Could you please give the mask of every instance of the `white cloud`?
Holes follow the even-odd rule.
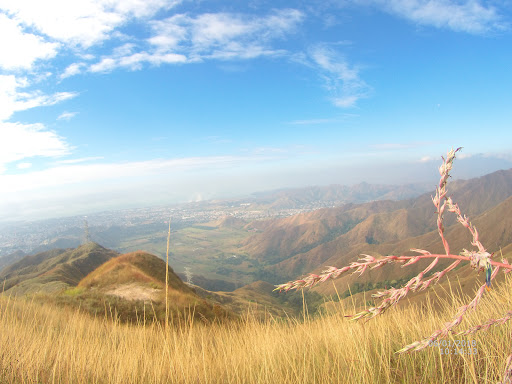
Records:
[[[86,48],[101,42],[109,38],[114,29],[132,18],[139,18],[151,16],[161,9],[169,9],[180,2],[175,0],[82,0],[78,1],[58,0],[35,1],[31,0],[3,0],[0,8],[9,14],[16,21],[36,30],[41,34],[69,45],[79,45]]]
[[[334,105],[341,108],[350,108],[355,106],[357,102],[362,96],[360,95],[344,95],[340,97],[335,97],[333,100]]]
[[[165,173],[192,169],[229,168],[242,162],[253,161],[251,157],[220,156],[216,157],[199,157],[119,163],[109,163],[78,165],[68,162],[67,164],[35,172],[11,175],[0,175],[0,184],[4,193],[9,192],[13,193],[30,190],[37,190],[43,188],[51,188],[71,184],[100,182],[104,180],[125,179],[155,176],[162,177]],[[62,143],[59,139],[52,149],[49,144],[45,151],[41,150],[39,152],[47,156],[67,153],[67,146],[62,147]],[[26,153],[18,156],[10,155],[11,159],[17,157],[27,157]],[[36,140],[31,140],[28,144],[34,144]],[[40,132],[46,135],[51,132]],[[91,160],[91,159],[79,159],[84,161]],[[46,139],[52,140],[54,138],[46,137]],[[27,135],[22,139],[27,139]]]
[[[5,15],[0,13],[0,36],[3,36],[0,40],[0,68],[7,70],[30,69],[36,60],[40,59],[44,60],[52,58],[56,55],[59,44],[55,43],[47,42],[42,38],[33,34],[28,33],[24,33],[16,21],[12,20]]]
[[[25,110],[40,106],[46,106],[53,105],[65,100],[75,97],[78,94],[70,92],[58,92],[50,95],[46,95],[39,91],[28,91],[24,90],[30,85],[26,77],[17,77],[13,75],[0,75],[0,122],[9,119],[14,112]]]
[[[424,157],[420,158],[419,162],[422,163],[426,163],[434,160],[435,159],[431,156],[422,156]]]
[[[58,120],[69,120],[71,119],[79,113],[77,112],[64,112],[58,116],[57,119]]]
[[[143,63],[147,63],[158,66],[162,64],[174,64],[187,62],[187,59],[184,55],[172,53],[155,53],[151,54],[146,52],[139,52],[128,56],[120,57],[105,57],[99,62],[90,66],[89,71],[94,72],[108,73],[119,67],[123,67],[132,70],[137,70],[141,69]]]
[[[4,171],[9,163],[38,156],[49,157],[57,157],[65,155],[69,153],[70,147],[62,137],[47,129],[41,124],[33,124],[25,125],[17,123],[11,123],[5,122],[0,124],[0,130],[2,134],[2,139],[0,142],[0,173]],[[27,180],[25,181],[31,183]]]
[[[300,11],[292,9],[284,9],[262,17],[250,17],[246,15],[223,13],[214,13],[203,14],[193,18],[186,15],[177,15],[162,21],[153,22],[153,29],[156,34],[149,41],[159,49],[164,51],[176,49],[187,51],[193,56],[206,57],[236,56],[241,58],[272,54],[274,50],[268,46],[269,41],[284,37],[289,33],[293,32],[299,23],[303,20],[304,16]]]
[[[104,159],[104,157],[102,156],[99,156],[95,157],[90,157],[74,159],[63,160],[57,161],[57,164],[75,164],[85,162],[100,160]]]
[[[467,159],[473,157],[474,155],[470,153],[466,153],[462,152],[457,154],[457,158],[462,159]],[[499,157],[494,154],[487,154],[488,157]]]
[[[354,107],[359,99],[370,96],[371,88],[359,77],[359,68],[350,65],[342,55],[324,45],[320,45],[313,48],[309,54],[313,62],[313,66],[317,67],[320,71],[320,75],[324,81],[324,85],[331,94],[333,104],[339,107],[344,108]]]
[[[376,4],[385,11],[412,21],[421,25],[432,26],[439,28],[447,28],[455,31],[476,34],[483,34],[495,30],[501,30],[505,28],[497,9],[491,5],[482,5],[482,2],[478,0],[454,1],[448,0],[355,0],[356,3],[371,4]]]
[[[69,65],[60,76],[61,80],[81,73],[82,69],[85,65],[84,63],[74,63],[70,65]]]
[[[24,162],[17,164],[17,168],[20,169],[28,169],[32,167],[32,163],[27,162]]]
[[[104,57],[97,63],[90,66],[90,72],[108,72],[118,67],[123,67],[133,69],[140,69],[143,63],[149,63],[153,65],[160,65],[164,63],[174,63],[194,62],[210,59],[222,60],[245,59],[282,54],[284,50],[271,47],[271,40],[282,38],[293,31],[303,18],[303,14],[298,10],[284,9],[262,17],[253,17],[246,15],[226,13],[212,13],[204,14],[194,17],[182,14],[175,15],[163,20],[150,22],[154,35],[147,40],[150,46],[145,50],[134,52],[135,48],[132,44],[126,44],[114,50],[112,55]]]
[[[89,70],[92,72],[108,72],[112,70],[118,66],[117,62],[115,59],[111,58],[104,58],[99,62],[90,66]]]

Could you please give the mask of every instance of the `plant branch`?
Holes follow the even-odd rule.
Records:
[[[379,292],[372,297],[383,299],[379,306],[367,309],[357,314],[349,316],[356,320],[363,318],[370,319],[381,314],[404,298],[411,291],[424,290],[433,284],[437,284],[445,275],[454,269],[463,261],[469,262],[472,268],[486,273],[486,282],[478,290],[470,303],[459,308],[452,321],[445,323],[442,328],[433,332],[430,336],[406,346],[396,353],[402,353],[421,350],[429,346],[435,340],[455,332],[454,328],[458,326],[467,312],[476,308],[486,290],[490,290],[491,282],[497,275],[501,267],[507,273],[512,270],[512,265],[502,257],[502,263],[491,260],[495,254],[489,254],[480,241],[478,231],[465,215],[461,213],[459,206],[452,201],[451,197],[447,197],[446,187],[456,154],[461,148],[450,150],[439,169],[440,179],[435,195],[432,199],[437,215],[437,230],[444,248],[445,254],[432,254],[426,250],[416,249],[410,250],[420,254],[416,256],[387,256],[379,258],[367,255],[343,268],[329,267],[319,275],[311,274],[305,278],[277,285],[275,290],[286,292],[293,289],[312,287],[317,284],[331,279],[335,279],[347,272],[363,274],[367,269],[379,268],[390,263],[403,263],[402,267],[412,265],[423,259],[434,259],[427,267],[416,276],[412,278],[401,288],[393,288]],[[458,222],[469,230],[472,236],[471,245],[478,249],[474,251],[465,249],[458,255],[451,254],[449,244],[444,235],[444,214],[446,210],[456,214]],[[512,311],[509,311],[502,319],[490,319],[486,323],[471,328],[458,334],[470,334],[506,322],[512,318]],[[502,384],[512,384],[512,354],[506,361]],[[436,271],[425,280],[425,275],[435,267],[440,259],[450,259],[454,260],[448,267],[440,271]]]

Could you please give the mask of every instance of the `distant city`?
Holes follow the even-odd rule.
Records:
[[[77,237],[84,236],[86,223],[90,230],[114,227],[129,227],[161,225],[162,231],[166,231],[169,218],[171,219],[173,229],[181,228],[191,225],[215,221],[227,216],[243,219],[248,221],[291,216],[297,214],[322,208],[338,206],[345,203],[340,201],[335,203],[318,202],[306,204],[299,208],[277,209],[264,209],[260,204],[243,202],[214,202],[189,203],[171,207],[156,207],[118,210],[82,215],[36,221],[0,225],[0,257],[7,255],[16,251],[22,251],[28,253],[42,246],[50,244],[53,239],[69,236]]]

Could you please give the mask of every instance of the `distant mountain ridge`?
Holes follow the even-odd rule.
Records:
[[[267,191],[253,194],[252,204],[261,205],[266,205],[271,209],[294,209],[301,208],[311,205],[338,206],[342,204],[353,203],[360,203],[377,200],[403,200],[418,196],[430,189],[430,185],[426,183],[420,183],[400,185],[391,185],[371,184],[364,182],[351,186],[335,184],[325,186],[311,186],[307,187],[283,189],[272,191]]]
[[[6,267],[10,265],[20,259],[27,255],[26,254],[26,253],[20,250],[19,250],[7,255],[0,258],[0,272]]]
[[[285,218],[251,223],[259,232],[246,239],[241,245],[243,250],[253,257],[266,262],[267,280],[281,278],[294,278],[309,272],[318,271],[326,265],[345,265],[357,259],[360,253],[376,252],[382,254],[388,254],[392,252],[407,252],[410,248],[425,247],[433,247],[437,249],[440,245],[435,222],[435,209],[431,200],[431,194],[427,193],[414,199],[399,201],[379,201],[361,204],[351,204],[336,208],[318,210]],[[505,247],[511,241],[509,236],[512,226],[506,215],[511,214],[509,200],[512,195],[512,170],[500,171],[474,179],[456,181],[448,184],[448,193],[475,224],[481,222],[479,229],[482,239],[486,238],[491,239],[488,246],[500,244]],[[454,244],[467,247],[470,245],[462,227],[457,229],[454,216],[447,213],[446,218],[447,233],[454,231],[461,240],[454,240]],[[500,218],[495,224],[484,218],[492,217]]]
[[[0,271],[0,280],[5,286],[5,291],[15,294],[20,294],[40,292],[57,292],[71,286],[76,286],[80,280],[104,262],[118,255],[117,252],[107,249],[95,243],[87,243],[75,249],[56,249],[32,255],[26,256]]]

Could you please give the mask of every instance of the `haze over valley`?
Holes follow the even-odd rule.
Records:
[[[308,273],[321,271],[328,265],[345,265],[358,259],[360,253],[369,252],[382,255],[408,252],[413,241],[420,247],[438,249],[440,244],[436,237],[435,217],[431,199],[433,192],[423,184],[397,186],[361,184],[352,187],[336,186],[291,189],[262,193],[246,199],[209,201],[178,206],[105,212],[90,215],[15,224],[3,227],[0,246],[0,268],[22,259],[25,255],[80,246],[90,240],[121,254],[142,250],[165,260],[168,221],[171,217],[170,265],[180,278],[208,291],[233,291],[259,281],[268,282],[267,295],[272,286]],[[451,182],[451,195],[479,225],[481,236],[487,237],[489,249],[496,253],[500,248],[508,252],[512,232],[507,219],[488,223],[489,212],[500,212],[494,217],[506,217],[512,192],[512,170],[495,172],[479,178]],[[399,271],[390,271],[361,279],[345,278],[335,281],[342,294],[351,289],[357,291],[369,280],[377,287],[384,286],[393,280],[406,279]],[[455,232],[455,244],[464,244],[466,237],[457,229],[454,219],[447,217],[447,233]],[[333,295],[332,288],[319,288],[322,294]]]

